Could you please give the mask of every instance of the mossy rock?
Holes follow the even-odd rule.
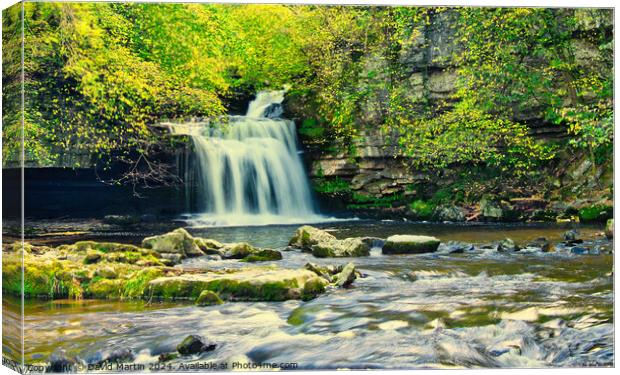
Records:
[[[178,253],[185,257],[199,256],[204,255],[200,248],[197,244],[195,238],[189,234],[184,228],[178,228],[171,232],[161,235],[144,238],[142,242],[142,248],[151,249],[159,253]]]
[[[440,244],[440,240],[434,237],[428,236],[406,235],[395,235],[387,238],[382,250],[383,254],[414,254],[435,252]]]
[[[353,263],[347,263],[338,274],[334,276],[334,284],[339,287],[346,287],[352,284],[357,277],[355,266]]]
[[[314,273],[304,269],[298,270],[271,268],[257,268],[255,269],[244,269],[234,272],[225,273],[193,274],[159,278],[149,282],[149,295],[164,299],[195,299],[205,290],[216,292],[223,300],[240,301],[281,301],[299,298],[299,291],[310,278],[316,277]]]
[[[332,235],[327,232],[314,227],[305,225],[297,229],[294,235],[289,242],[289,246],[301,249],[302,251],[311,252],[312,250],[312,246],[317,244],[321,242],[327,242],[331,241],[336,240],[336,237]]]
[[[219,305],[224,303],[217,293],[207,290],[205,290],[201,292],[201,293],[198,297],[195,302],[196,305],[200,306],[204,306]]]
[[[88,250],[86,255],[84,258],[83,263],[86,264],[92,264],[97,263],[101,261],[103,257],[103,255],[100,251],[92,250]]]
[[[316,257],[322,258],[329,257],[355,257],[368,256],[370,253],[370,247],[367,242],[364,241],[360,238],[348,238],[343,240],[335,240],[320,242],[312,246],[312,254]]]
[[[221,249],[223,253],[222,257],[226,259],[242,259],[259,252],[259,249],[258,249],[246,242],[240,242],[242,243],[227,244]]]
[[[267,249],[263,249],[242,259],[242,261],[247,262],[254,262],[271,261],[282,260],[282,253],[276,250]]]
[[[321,277],[317,276],[307,281],[304,285],[301,298],[305,301],[313,299],[320,295],[324,293],[326,285],[328,285],[328,281]]]
[[[87,293],[91,298],[102,299],[117,299],[122,296],[122,292],[124,288],[124,284],[123,280],[115,279],[106,279],[102,278],[89,284],[87,289]]]

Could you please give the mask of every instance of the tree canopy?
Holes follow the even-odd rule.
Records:
[[[191,116],[211,117],[225,114],[230,100],[236,93],[291,85],[291,96],[303,97],[313,118],[325,131],[317,133],[351,147],[368,122],[359,115],[376,100],[380,119],[374,121],[385,133],[396,134],[403,154],[418,168],[443,167],[453,163],[476,163],[511,171],[523,171],[554,156],[554,146],[536,141],[527,133],[528,120],[516,118],[515,113],[532,112],[533,116],[570,131],[570,147],[586,150],[594,157],[609,154],[613,135],[612,86],[613,40],[604,23],[609,16],[606,10],[523,8],[448,8],[108,3],[60,3],[38,2],[25,4],[24,86],[26,99],[24,125],[26,160],[37,165],[71,164],[80,167],[79,153],[98,163],[148,161],[151,155],[166,146],[148,126],[160,119]],[[423,97],[412,96],[401,56],[430,24],[441,13],[450,14],[456,48],[450,62],[458,76],[455,94],[444,100],[430,103]],[[3,163],[17,160],[20,153],[18,108],[19,44],[14,41],[20,29],[19,7],[3,12],[4,57],[3,76],[5,103]],[[591,55],[579,56],[588,51],[575,43],[577,39],[595,48]],[[155,176],[165,170],[154,169]]]

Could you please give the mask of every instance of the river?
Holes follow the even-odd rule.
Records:
[[[301,267],[308,262],[323,264],[341,264],[352,261],[365,277],[357,279],[349,289],[333,289],[313,300],[264,303],[227,303],[218,306],[198,307],[186,302],[147,303],[143,301],[27,301],[25,308],[26,363],[45,362],[52,352],[61,349],[87,363],[95,363],[117,349],[129,349],[136,355],[132,363],[145,365],[145,370],[155,370],[159,354],[175,351],[175,346],[189,334],[201,334],[217,344],[215,351],[166,362],[167,370],[179,370],[191,363],[275,363],[299,369],[376,368],[520,367],[613,366],[613,255],[576,255],[566,251],[501,253],[490,250],[456,254],[384,255],[376,247],[367,258],[320,259],[297,251],[283,251],[284,259],[273,263],[286,268]],[[431,234],[445,241],[464,241],[478,245],[509,237],[520,245],[541,236],[557,244],[566,228],[556,226],[458,225],[368,221],[322,224],[337,237],[366,236],[385,237],[392,234]],[[264,227],[187,228],[194,234],[227,242],[246,241],[254,245],[284,250],[296,226],[268,226]],[[10,356],[17,348],[10,343],[19,335],[10,325],[18,316],[19,307],[15,299],[4,296],[4,354]],[[179,267],[204,268],[230,268],[248,266],[235,260],[211,260],[201,257],[186,260]],[[580,234],[589,248],[612,245],[600,235],[599,227],[579,227]],[[107,233],[104,238],[137,242],[139,235]]]

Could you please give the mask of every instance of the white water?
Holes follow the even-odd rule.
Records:
[[[295,125],[292,121],[275,117],[282,113],[281,106],[285,91],[259,92],[256,99],[250,103],[246,116],[229,116],[227,125],[218,126],[205,122],[198,122],[179,124],[167,124],[173,134],[183,134],[191,136],[198,161],[200,178],[198,184],[201,214],[191,216],[193,226],[226,226],[249,225],[289,224],[327,221],[325,217],[317,214],[314,207],[311,192],[298,151]]]

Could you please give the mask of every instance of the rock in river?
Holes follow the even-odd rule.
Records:
[[[204,255],[197,243],[195,238],[189,234],[184,228],[178,228],[171,232],[161,235],[144,238],[142,242],[142,248],[151,249],[159,253],[173,253],[182,255],[184,257],[191,257]]]
[[[209,290],[218,294],[222,299],[232,301],[281,301],[301,298],[301,292],[306,282],[312,278],[316,277],[315,273],[305,269],[283,269],[275,267],[256,267],[224,272],[220,273],[212,272],[201,274],[184,274],[177,276],[160,277],[149,282],[149,294],[156,298],[171,299],[197,298],[205,290]]]
[[[289,242],[289,246],[298,248],[305,252],[311,252],[316,257],[324,258],[327,257],[351,257],[368,256],[370,253],[370,241],[365,238],[349,238],[341,240],[323,230],[309,226],[301,226],[296,232]]]
[[[204,292],[203,290],[197,299],[196,298],[195,304],[199,306],[205,306],[218,305],[223,303],[223,302],[217,293],[208,290],[204,290]]]
[[[312,254],[316,257],[322,258],[327,257],[353,257],[368,256],[370,253],[370,247],[366,242],[359,238],[346,238],[348,239],[340,240],[335,239],[328,241],[320,242],[312,246]]]
[[[197,335],[188,335],[177,347],[178,352],[183,355],[188,355],[195,354],[207,351],[211,351],[216,348],[216,344],[209,342],[202,337]]]
[[[383,254],[413,254],[435,252],[440,244],[440,240],[437,238],[429,236],[409,235],[395,235],[387,238],[382,250]]]
[[[289,246],[301,249],[303,251],[308,252],[312,252],[312,246],[317,244],[321,242],[329,242],[337,239],[336,237],[323,230],[310,226],[305,225],[297,229],[294,235],[289,242]]]

